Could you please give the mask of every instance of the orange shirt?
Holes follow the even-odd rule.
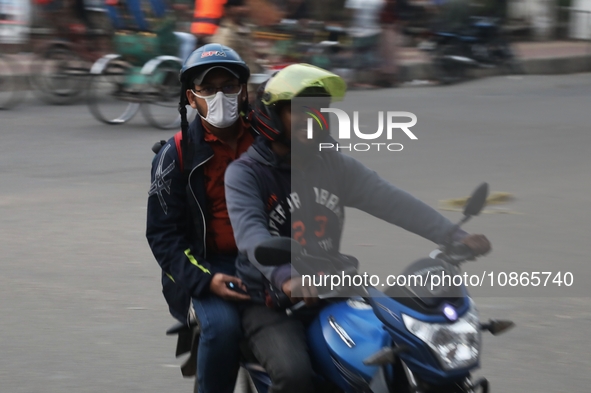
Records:
[[[252,143],[254,139],[251,133],[247,130],[246,125],[241,122],[241,127],[238,138],[236,151],[220,140],[208,130],[203,123],[205,130],[204,140],[208,143],[213,150],[214,155],[204,166],[205,185],[207,198],[206,216],[207,227],[206,244],[208,254],[233,254],[237,252],[237,249],[226,205],[225,197],[224,178],[225,171],[229,164],[247,150]]]

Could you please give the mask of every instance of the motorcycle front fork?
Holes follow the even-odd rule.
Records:
[[[480,378],[476,381],[472,381],[471,377],[467,376],[462,382],[458,383],[455,392],[460,393],[489,393],[489,381],[485,378]],[[408,367],[404,361],[401,361],[402,367],[406,376],[409,385],[409,389],[410,393],[428,393],[430,389],[425,389],[420,386],[414,374]]]

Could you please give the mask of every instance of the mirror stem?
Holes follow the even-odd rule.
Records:
[[[469,220],[470,220],[471,216],[466,215],[455,225],[457,226],[456,230],[458,229],[465,223]]]
[[[446,244],[451,244],[452,242],[453,237],[456,231],[465,223],[472,217],[470,216],[465,216],[457,223],[456,223],[448,233],[447,237]]]

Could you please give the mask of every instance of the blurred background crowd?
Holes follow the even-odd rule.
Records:
[[[571,38],[588,38],[591,34],[591,1],[586,0],[264,0],[0,0],[0,43],[4,52],[39,51],[44,40],[57,38],[77,43],[77,48],[91,61],[106,53],[116,52],[123,45],[133,45],[146,36],[157,36],[160,54],[174,54],[183,59],[194,49],[204,43],[217,42],[232,47],[247,61],[253,73],[267,73],[294,62],[307,62],[333,71],[346,78],[353,85],[369,79],[376,86],[392,86],[398,82],[400,48],[413,47],[428,50],[434,46],[433,36],[443,33],[467,35],[474,24],[470,22],[474,16],[490,18],[510,40],[545,40]],[[142,58],[139,47],[136,52],[139,61],[150,60],[151,52]]]

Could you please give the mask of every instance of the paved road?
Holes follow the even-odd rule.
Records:
[[[160,293],[159,270],[144,240],[145,205],[149,183],[150,146],[172,134],[148,128],[141,117],[122,127],[107,127],[96,122],[84,106],[46,107],[31,98],[26,105],[0,114],[0,217],[0,299],[0,392],[21,393],[190,392],[191,381],[183,381],[175,364],[173,339],[163,335],[172,322]],[[435,207],[442,199],[466,196],[480,181],[488,181],[493,191],[511,192],[517,198],[512,203],[491,209],[509,214],[484,214],[469,223],[465,229],[485,233],[493,241],[494,252],[471,267],[475,271],[573,271],[575,285],[542,292],[497,290],[475,292],[483,320],[490,317],[514,319],[518,327],[502,337],[484,337],[483,370],[496,392],[588,392],[590,377],[591,294],[586,280],[591,280],[589,232],[591,228],[590,198],[591,146],[589,97],[591,74],[552,77],[494,78],[446,88],[428,87],[351,93],[352,108],[368,115],[376,109],[411,111],[417,115],[416,142],[396,135],[406,148],[401,152],[359,156],[380,174]],[[352,210],[348,215],[343,250],[359,257],[365,270],[381,275],[397,273],[406,263],[427,253],[433,246],[426,241]],[[459,213],[444,211],[444,215],[457,220]]]

